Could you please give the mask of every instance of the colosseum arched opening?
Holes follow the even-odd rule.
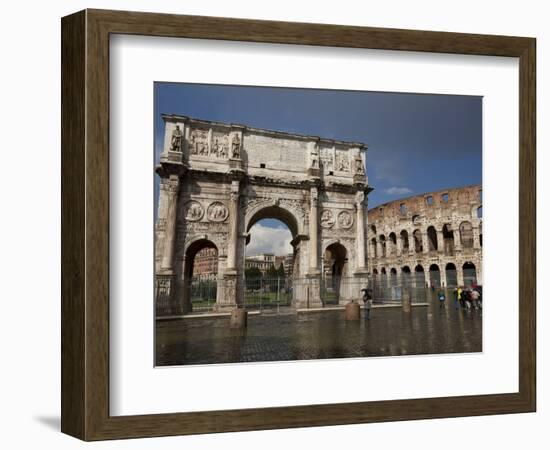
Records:
[[[384,235],[380,235],[379,239],[380,249],[380,256],[382,257],[386,257],[387,255],[387,250],[386,239]]]
[[[397,269],[395,268],[391,268],[390,271],[390,286],[397,286],[398,284],[397,273]]]
[[[422,265],[417,265],[415,268],[415,282],[414,284],[416,288],[421,288],[426,286],[426,283],[424,269]]]
[[[400,238],[401,248],[403,253],[408,253],[409,251],[409,236],[407,230],[402,230],[400,233]]]
[[[428,250],[431,252],[436,251],[438,250],[437,233],[437,232],[434,226],[430,226],[427,228],[428,246],[429,246]]]
[[[412,281],[411,270],[409,266],[403,266],[401,269],[401,282],[404,287],[411,287],[412,285]]]
[[[416,229],[413,233],[414,245],[415,253],[422,253],[423,249],[422,235],[420,230]]]
[[[448,224],[444,224],[442,231],[444,246],[444,254],[447,256],[453,256],[454,254],[454,249],[455,245],[454,238],[454,234],[452,230],[450,229],[450,225]]]
[[[461,223],[459,228],[460,232],[460,237],[461,243],[463,248],[472,248],[473,246],[473,231],[471,223],[467,221]]]
[[[397,238],[395,233],[391,232],[389,235],[389,241],[388,239],[389,249],[389,255],[391,256],[395,256],[397,252]]]
[[[448,287],[455,287],[458,285],[457,272],[455,264],[451,263],[447,263],[445,267],[445,272],[446,282]]]
[[[432,264],[429,268],[429,279],[430,287],[434,288],[438,288],[441,287],[441,276],[439,268],[440,267],[436,264]]]
[[[374,256],[375,259],[378,255],[377,247],[377,243],[376,238],[372,238],[370,241],[370,254]]]
[[[465,262],[462,267],[463,273],[464,285],[470,287],[478,285],[477,280],[477,276],[476,267],[474,263],[470,262]]]

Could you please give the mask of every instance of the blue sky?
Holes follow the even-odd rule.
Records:
[[[482,97],[331,90],[299,89],[173,83],[155,83],[155,162],[162,151],[164,128],[161,113],[179,114],[203,119],[244,124],[249,126],[351,141],[359,141],[367,144],[367,172],[370,185],[375,189],[368,197],[369,208],[396,199],[429,191],[478,183],[482,181]],[[274,230],[282,225],[276,221],[268,220],[256,225]],[[266,249],[262,248],[252,250],[257,253]],[[255,237],[253,229],[251,244]]]

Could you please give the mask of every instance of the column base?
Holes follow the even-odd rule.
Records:
[[[238,280],[237,271],[229,270],[223,274],[222,280],[218,280],[218,296],[215,308],[216,311],[222,311],[235,308],[238,304]]]
[[[300,285],[294,287],[294,293],[293,306],[297,308],[318,308],[323,306],[321,298],[321,292],[320,288],[321,282],[321,274],[320,270],[316,269],[312,272],[306,274],[304,282]]]

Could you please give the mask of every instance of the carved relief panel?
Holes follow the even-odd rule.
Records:
[[[226,220],[229,214],[228,209],[223,203],[219,202],[214,202],[209,205],[207,212],[207,219],[212,222],[222,222]]]
[[[327,229],[332,228],[335,222],[334,217],[332,211],[328,209],[324,209],[321,213],[320,220],[321,227]]]
[[[344,210],[339,213],[337,219],[339,228],[348,229],[352,227],[353,223],[353,216],[350,211]]]
[[[193,129],[190,134],[189,141],[189,149],[190,155],[197,156],[208,156],[210,152],[209,147],[209,132],[204,129]]]
[[[185,220],[193,222],[201,220],[204,215],[204,210],[202,206],[199,202],[195,201],[188,201],[185,206]]]
[[[319,153],[320,163],[322,168],[325,174],[329,174],[330,172],[334,171],[334,148],[324,147],[319,148]]]
[[[227,134],[219,133],[214,132],[212,139],[212,147],[210,155],[213,157],[224,159],[227,159],[229,155],[229,137]]]
[[[348,151],[339,150],[335,152],[335,170],[341,172],[349,172],[350,168],[349,154]]]

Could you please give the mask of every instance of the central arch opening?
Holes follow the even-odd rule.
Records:
[[[299,266],[298,249],[292,245],[293,239],[298,234],[298,227],[295,219],[289,212],[276,206],[269,206],[255,213],[247,224],[246,246],[244,250],[244,302],[246,306],[263,308],[289,306],[292,300],[293,279],[299,275],[300,271]]]

